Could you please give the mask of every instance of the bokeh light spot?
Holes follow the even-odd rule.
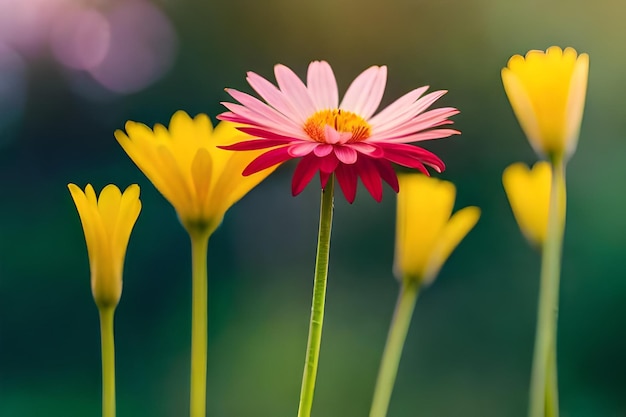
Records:
[[[108,51],[101,63],[89,71],[94,78],[107,89],[119,93],[130,93],[141,90],[151,84],[165,74],[172,64],[174,59],[177,45],[175,32],[169,20],[163,13],[150,3],[140,0],[136,0],[119,5],[110,11],[108,18],[110,29],[110,41]]]
[[[108,51],[110,43],[110,26],[105,16],[96,10],[84,9],[75,9],[56,20],[51,35],[51,45],[54,56],[63,64],[69,68],[85,70],[98,66],[104,59]]]

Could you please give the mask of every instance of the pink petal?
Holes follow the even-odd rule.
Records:
[[[326,142],[330,144],[343,144],[347,142],[352,136],[352,132],[339,132],[329,125],[325,125],[324,130],[324,134]]]
[[[335,145],[334,148],[334,152],[340,162],[350,165],[356,163],[357,159],[357,153],[351,146],[347,146]]]
[[[268,140],[282,141],[283,143],[287,143],[301,141],[304,139],[299,137],[285,136],[280,134],[276,132],[270,128],[266,128],[250,127],[244,126],[236,128],[240,131],[249,134],[249,135]],[[305,140],[309,139],[305,137],[304,140]]]
[[[248,125],[261,127],[273,130],[280,134],[299,137],[306,136],[300,127],[293,122],[277,123],[270,119],[265,118],[244,106],[238,104],[226,102],[220,103],[232,112],[223,113],[217,116],[218,120],[225,120]],[[230,115],[234,115],[236,117],[231,117]],[[271,109],[269,105],[267,109]]]
[[[380,146],[375,145],[374,143],[362,142],[354,142],[349,145],[358,152],[373,158],[382,158],[384,155],[384,153]]]
[[[347,201],[351,204],[353,203],[356,195],[357,185],[357,172],[355,166],[351,165],[339,164],[335,172],[336,174],[337,181]]]
[[[263,170],[286,161],[292,158],[288,151],[288,147],[280,147],[282,148],[273,149],[266,152],[262,154],[253,160],[243,171],[242,175],[247,176]]]
[[[424,132],[420,132],[415,134],[394,138],[381,140],[380,142],[374,141],[372,142],[376,143],[409,143],[427,140],[437,139],[444,138],[461,133],[460,131],[452,129],[435,129]]]
[[[292,144],[289,148],[289,154],[293,157],[302,157],[307,155],[314,151],[317,146],[321,145],[317,142],[309,142],[304,141]]]
[[[397,175],[390,162],[384,159],[372,159],[371,161],[375,164],[381,177],[385,182],[391,186],[391,187],[396,193],[399,192],[399,185]]]
[[[384,147],[385,157],[388,161],[404,166],[417,169],[424,173],[428,172],[423,165],[425,164],[433,167],[436,171],[441,172],[445,169],[445,164],[434,154],[422,148],[415,146],[403,144],[389,144]]]
[[[309,155],[302,158],[296,167],[292,180],[292,195],[296,196],[303,191],[306,186],[311,180],[319,168],[320,159],[313,155]]]
[[[372,161],[370,158],[360,158],[358,162],[355,165],[363,183],[366,188],[377,202],[381,202],[383,192],[382,187],[382,183],[380,175],[376,165]]]
[[[275,66],[274,70],[276,79],[279,87],[285,97],[304,120],[305,120],[317,111],[316,107],[306,87],[302,81],[292,70],[285,66],[280,64]]]
[[[370,137],[370,140],[376,140],[377,137],[386,140],[407,136],[412,134],[439,126],[451,124],[454,122],[446,118],[459,113],[458,109],[450,108],[442,108],[425,112],[410,120],[393,128],[386,130],[383,132],[378,132]]]
[[[403,95],[370,119],[367,121],[372,125],[383,124],[390,120],[397,119],[410,111],[410,105],[416,101],[428,88],[428,86],[424,86],[413,90]]]
[[[226,150],[237,151],[243,151],[256,150],[268,148],[283,145],[285,145],[285,142],[280,140],[260,139],[253,139],[255,140],[244,141],[229,145],[218,146],[218,148]]]
[[[333,151],[333,146],[329,144],[319,144],[314,150],[315,155],[319,157],[323,157],[329,154]]]
[[[424,111],[434,103],[438,99],[448,91],[442,90],[440,91],[436,91],[428,94],[409,106],[409,111],[395,118],[390,117],[383,121],[379,121],[374,126],[371,122],[373,133],[384,135],[386,131],[394,129],[398,126],[405,123]]]
[[[377,66],[372,66],[360,74],[350,85],[339,107],[355,113],[367,120],[373,114],[380,104],[385,88],[387,76],[387,70],[386,66],[379,67]]]
[[[306,119],[301,116],[281,91],[274,85],[264,78],[253,72],[248,72],[247,81],[256,92],[271,106],[283,114],[288,118],[293,120],[299,124],[303,124]]]
[[[268,126],[278,127],[280,129],[294,130],[298,133],[301,129],[301,125],[263,102],[252,96],[234,89],[226,89],[226,92],[232,96],[236,100],[240,102],[249,111],[248,116],[257,124]],[[244,115],[239,108],[235,110],[229,107],[227,103],[222,103],[230,110],[237,114]]]
[[[317,109],[317,110],[332,109],[338,108],[338,89],[335,77],[331,67],[326,61],[314,61],[309,64],[307,75],[307,85],[309,93]]]
[[[320,170],[319,173],[320,180],[320,184],[323,190],[325,188],[327,184],[330,177],[330,173],[326,173]]]
[[[335,171],[336,170],[338,165],[339,165],[339,161],[333,152],[325,157],[321,158],[320,167],[320,171],[324,173],[325,174],[329,174]]]

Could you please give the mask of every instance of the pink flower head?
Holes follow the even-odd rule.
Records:
[[[309,65],[306,86],[292,70],[283,65],[275,65],[277,87],[254,72],[248,72],[247,81],[265,102],[245,93],[232,89],[225,90],[241,104],[221,103],[230,111],[220,114],[217,119],[244,124],[239,129],[257,138],[222,147],[223,149],[239,151],[269,149],[251,162],[243,171],[243,175],[249,175],[294,158],[300,158],[292,180],[292,191],[294,196],[300,193],[319,170],[321,183],[323,188],[333,172],[348,202],[354,202],[358,176],[374,199],[380,203],[382,196],[382,179],[398,193],[399,187],[397,177],[391,163],[417,169],[428,175],[425,164],[440,173],[446,166],[434,153],[408,143],[447,137],[461,132],[453,129],[435,128],[454,123],[447,118],[460,112],[455,108],[447,107],[425,111],[447,91],[434,91],[422,97],[428,86],[412,90],[374,116],[383,96],[387,77],[387,67],[372,66],[360,74],[349,87],[340,104],[337,83],[330,65],[324,61],[314,61]]]

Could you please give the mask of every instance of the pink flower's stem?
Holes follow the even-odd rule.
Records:
[[[313,400],[318,364],[321,342],[324,313],[326,287],[328,271],[330,243],[333,209],[334,175],[330,176],[326,186],[322,191],[318,243],[315,267],[315,273],[312,304],[312,308],[303,376],[298,413],[298,417],[310,417]]]

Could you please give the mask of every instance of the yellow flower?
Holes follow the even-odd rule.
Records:
[[[74,184],[69,184],[68,187],[79,214],[86,240],[91,273],[91,282],[92,294],[99,309],[115,307],[119,301],[122,290],[122,279],[124,259],[131,232],[141,209],[141,203],[139,199],[139,186],[135,184],[128,187],[123,193],[114,185],[107,185],[97,198],[93,187],[88,183],[84,192]]]
[[[567,48],[563,51],[558,46],[549,47],[546,52],[534,50],[529,51],[524,58],[518,54],[511,57],[506,68],[502,69],[501,74],[505,90],[518,121],[535,151],[542,157],[568,159],[576,149],[583,112],[588,79],[589,59],[587,54],[578,54],[573,48]]]
[[[207,115],[201,114],[192,119],[183,111],[178,111],[171,118],[169,129],[158,123],[152,130],[144,124],[128,121],[125,126],[126,133],[120,130],[115,131],[115,137],[129,156],[150,180],[163,196],[173,205],[181,221],[188,230],[198,228],[210,234],[220,224],[226,211],[274,170],[270,169],[246,177],[242,176],[242,171],[260,153],[256,151],[242,152],[235,152],[223,150],[216,147],[232,144],[249,136],[237,130],[234,124],[229,122],[221,122],[214,129]]]
[[[550,193],[552,175],[551,166],[548,162],[540,161],[533,166],[532,170],[522,163],[514,163],[505,169],[502,177],[503,185],[516,220],[520,229],[529,242],[534,246],[541,247],[546,237],[548,220]],[[565,221],[566,202],[565,197],[565,184],[561,183],[563,199],[560,203],[560,214],[561,222]]]
[[[418,281],[424,285],[432,282],[451,253],[477,222],[480,216],[480,208],[472,206],[461,209],[451,216],[455,200],[456,188],[452,183],[419,174],[398,174],[400,188],[397,205],[396,240],[394,272],[399,280],[409,279]]]

